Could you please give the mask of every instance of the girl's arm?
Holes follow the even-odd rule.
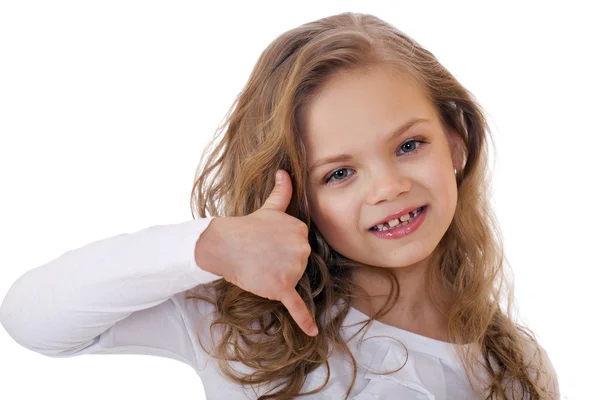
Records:
[[[200,314],[192,312],[192,305],[184,301],[185,290],[221,278],[199,267],[195,259],[196,242],[213,218],[209,217],[176,224],[152,226],[130,234],[125,233],[90,243],[80,248],[68,251],[46,264],[28,271],[14,282],[0,306],[0,322],[15,341],[26,348],[51,357],[69,357],[83,354],[106,353],[152,354],[177,359],[198,369],[200,363],[206,361],[196,339],[197,317],[209,311],[206,301],[200,305]]]

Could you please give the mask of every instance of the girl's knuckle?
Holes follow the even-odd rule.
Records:
[[[311,254],[312,250],[312,246],[311,248],[310,244],[306,243],[304,247],[304,255],[305,253],[307,257]]]

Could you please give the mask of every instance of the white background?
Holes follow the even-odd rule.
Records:
[[[493,177],[494,202],[504,235],[507,255],[514,271],[522,321],[535,331],[554,363],[565,400],[594,398],[598,381],[598,295],[599,157],[598,98],[599,78],[597,13],[586,3],[513,2],[443,2],[405,1],[375,2],[347,1],[206,3],[198,2],[158,1],[3,1],[0,6],[0,247],[0,298],[20,275],[70,250],[98,239],[151,226],[190,220],[189,195],[200,154],[244,84],[261,51],[278,35],[305,22],[346,11],[370,13],[388,21],[429,49],[483,105],[489,118],[497,150]],[[174,360],[137,355],[89,356],[55,360],[21,348],[0,328],[0,398],[127,399],[204,398],[201,381],[189,366]]]

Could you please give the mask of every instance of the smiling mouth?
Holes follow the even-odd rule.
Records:
[[[412,222],[427,206],[422,206],[415,210],[408,213],[408,217],[405,215],[399,218],[393,219],[382,224],[379,224],[369,229],[369,231],[375,231],[373,232],[381,231],[385,231],[406,225]]]

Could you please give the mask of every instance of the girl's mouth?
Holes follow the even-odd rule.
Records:
[[[419,208],[409,214],[407,219],[403,221],[400,219],[395,219],[382,224],[380,224],[369,229],[369,232],[380,238],[391,239],[403,237],[417,230],[424,220],[428,209],[427,205]]]

